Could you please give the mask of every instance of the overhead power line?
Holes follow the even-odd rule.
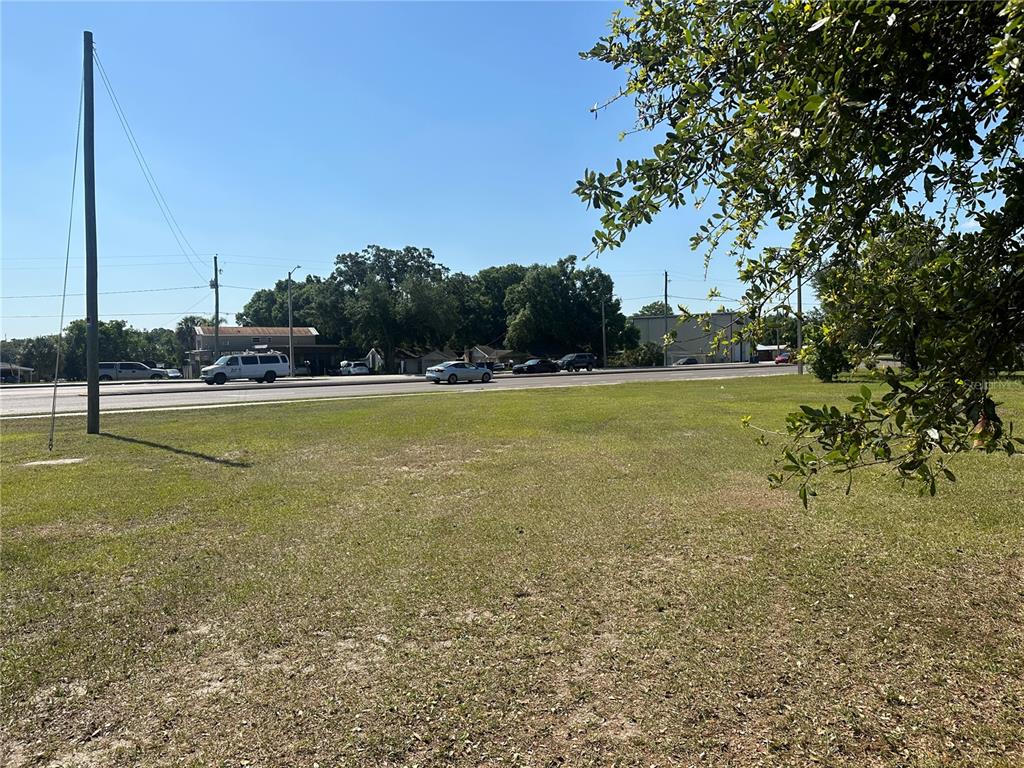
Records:
[[[143,293],[177,291],[185,290],[206,289],[207,285],[198,285],[196,286],[188,286],[169,288],[135,289],[130,290],[99,292],[99,295],[117,295]],[[71,293],[69,294],[43,294],[0,297],[0,300],[28,299],[43,298],[54,298],[64,296],[82,296],[86,294],[82,293]]]
[[[698,297],[674,295],[669,295],[670,298],[692,301],[721,302],[721,300],[734,302],[738,302],[742,300],[721,295],[709,297],[710,296]]]
[[[145,179],[166,223],[188,264],[202,280],[205,275],[197,268],[189,251],[199,260],[199,257],[177,222],[152,173],[136,140],[126,117],[97,53],[95,62],[115,111]]]
[[[188,315],[194,307],[183,311],[169,312],[120,313],[112,314],[104,314],[100,318],[113,319],[118,319],[126,317],[169,316],[183,316]],[[15,319],[50,319],[59,318],[59,315],[5,315],[0,318],[4,320]],[[221,310],[221,314],[239,314],[240,311]],[[84,316],[80,315],[71,319],[84,319]]]

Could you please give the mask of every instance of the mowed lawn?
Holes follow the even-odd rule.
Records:
[[[739,419],[777,430],[799,402],[840,402],[854,388],[786,377],[416,396],[103,417],[105,436],[85,438],[83,418],[59,419],[56,457],[85,457],[80,465],[27,467],[24,462],[47,458],[45,420],[6,421],[2,427],[3,640],[0,763],[6,766],[690,765],[1017,766],[1024,764],[1024,457],[969,455],[956,461],[960,482],[924,499],[880,471],[862,475],[847,498],[839,481],[804,510],[792,489],[772,491],[764,479],[774,456]],[[996,391],[1010,417],[1024,425],[1024,387],[1008,383]]]

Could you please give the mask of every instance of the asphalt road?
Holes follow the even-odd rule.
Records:
[[[283,379],[271,385],[245,381],[212,387],[196,381],[121,383],[103,383],[100,389],[100,413],[110,413],[183,408],[203,408],[285,401],[353,397],[406,395],[424,393],[449,394],[496,390],[612,384],[640,381],[666,381],[791,374],[796,370],[791,366],[728,364],[724,365],[605,372],[601,371],[522,376],[499,375],[490,383],[433,384],[418,377],[398,376],[344,377],[313,379]],[[50,414],[53,385],[34,385],[21,387],[4,387],[0,392],[0,418],[13,418]],[[84,415],[86,408],[86,388],[84,384],[63,384],[58,387],[56,410],[59,415]]]

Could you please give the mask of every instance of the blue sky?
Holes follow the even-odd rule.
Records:
[[[2,32],[2,142],[2,332],[7,339],[57,331],[60,298],[13,298],[61,292],[84,28],[94,32],[97,52],[170,209],[201,260],[186,261],[153,200],[100,80],[96,77],[97,191],[101,318],[123,317],[138,327],[172,327],[183,312],[212,314],[213,296],[208,287],[211,253],[221,254],[223,290],[220,304],[230,323],[255,289],[269,287],[299,263],[299,274],[329,274],[335,254],[375,244],[428,246],[454,272],[507,263],[550,263],[570,253],[586,255],[598,217],[570,193],[585,167],[608,168],[618,156],[638,156],[659,137],[647,134],[619,142],[618,133],[633,123],[627,103],[594,119],[588,107],[616,92],[623,74],[577,56],[603,33],[615,3],[15,3],[0,5]],[[591,261],[611,274],[629,312],[662,293],[662,270],[670,270],[672,296],[703,297],[714,284],[727,296],[739,296],[734,265],[725,257],[716,260],[706,282],[701,259],[689,251],[688,239],[703,219],[692,208],[670,213],[630,237],[625,247]],[[80,176],[72,240],[69,294],[85,290]],[[84,315],[84,296],[68,297],[68,320]],[[707,303],[673,299],[699,309]]]

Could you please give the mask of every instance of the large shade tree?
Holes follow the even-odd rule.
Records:
[[[449,270],[436,261],[431,249],[408,246],[399,250],[371,245],[361,251],[337,255],[335,270],[328,279],[332,300],[351,325],[351,337],[360,345],[376,347],[382,354],[389,369],[394,369],[396,350],[404,345],[415,348],[442,344],[451,337],[456,325],[456,305],[444,286]]]
[[[336,287],[330,279],[325,280],[317,275],[308,275],[302,280],[293,280],[291,287],[293,326],[315,326],[322,336],[336,342],[344,339],[349,328],[344,322],[345,318],[332,301]],[[277,280],[273,288],[257,290],[234,319],[241,326],[258,326],[283,327],[288,325],[288,280]]]
[[[508,320],[507,344],[515,349],[546,355],[557,355],[577,351],[602,352],[602,305],[603,303],[608,349],[636,346],[638,332],[622,315],[620,301],[613,296],[613,282],[610,276],[596,267],[579,268],[576,256],[569,256],[552,265],[534,265],[527,270],[522,280],[508,289],[505,304]]]
[[[904,288],[920,292],[921,304],[938,301],[946,318],[930,359],[922,360],[912,382],[890,374],[888,392],[880,398],[868,392],[848,410],[805,407],[788,420],[794,443],[775,481],[797,477],[805,503],[816,473],[883,462],[934,491],[936,476],[953,476],[944,459],[974,446],[1012,451],[1013,444],[985,384],[1001,371],[1020,367],[1024,332],[1024,206],[1022,29],[1024,1],[950,3],[881,1],[785,3],[766,0],[630,1],[626,12],[614,14],[610,33],[582,56],[622,68],[627,80],[616,98],[634,99],[638,130],[661,130],[664,138],[647,158],[620,160],[608,172],[586,170],[575,193],[603,213],[593,243],[597,252],[620,245],[629,233],[667,208],[709,204],[711,212],[691,242],[696,250],[731,253],[748,285],[745,302],[753,317],[789,308],[788,287],[832,264],[854,271],[891,227],[893,212],[920,215],[943,234],[940,248],[893,251],[899,270],[916,275]],[[887,316],[898,298],[874,284],[861,287],[877,299],[871,320]],[[789,247],[754,250],[765,232],[789,237]]]

